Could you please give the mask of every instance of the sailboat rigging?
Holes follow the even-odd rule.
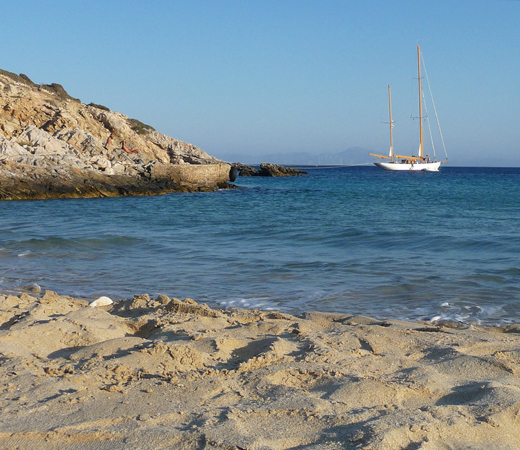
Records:
[[[388,156],[370,153],[368,154],[380,159],[389,161],[378,161],[373,163],[384,170],[395,171],[439,171],[441,163],[447,162],[447,158],[442,161],[437,161],[434,153],[433,160],[431,160],[429,155],[424,156],[423,119],[423,96],[421,70],[421,56],[420,45],[417,46],[418,64],[419,109],[419,127],[420,135],[419,156],[410,156],[398,155],[394,153],[393,142],[393,127],[391,99],[391,89],[390,85],[388,86],[389,104],[390,128],[390,151]],[[442,134],[437,118],[437,123],[439,127],[439,132],[442,138]],[[436,111],[434,105],[435,115],[437,116]],[[445,141],[442,140],[443,147]],[[435,153],[434,147],[433,152]]]

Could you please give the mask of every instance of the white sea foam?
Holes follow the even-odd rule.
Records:
[[[234,298],[226,300],[219,302],[221,306],[229,308],[259,309],[264,310],[276,310],[280,309],[279,305],[272,302],[269,298],[265,297],[258,298]]]

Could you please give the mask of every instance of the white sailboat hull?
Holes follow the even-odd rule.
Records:
[[[439,171],[440,166],[442,162],[415,163],[411,164],[412,163],[388,162],[375,162],[374,164],[379,167],[385,170],[392,171],[428,171],[435,172]]]

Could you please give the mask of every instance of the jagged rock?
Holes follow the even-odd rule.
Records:
[[[284,166],[266,163],[262,163],[259,170],[255,168],[239,163],[233,163],[233,165],[240,172],[240,176],[258,176],[271,177],[288,176],[303,175],[308,173],[297,169],[289,168]]]
[[[17,159],[26,153],[27,153],[27,150],[16,142],[12,142],[8,140],[0,133],[0,160],[9,158],[10,159]]]
[[[91,134],[91,133],[76,129],[71,129],[64,127],[53,134],[56,139],[66,142],[73,148],[81,152],[93,154],[97,154],[103,150],[103,142]],[[81,153],[75,153],[78,155]]]
[[[259,170],[250,166],[248,166],[244,164],[236,162],[231,165],[236,168],[238,171],[240,176],[244,177],[257,176],[258,176],[258,174]]]
[[[130,126],[126,122],[125,124],[124,118],[121,114],[110,111],[102,111],[98,116],[98,118],[108,130],[112,133],[119,135],[130,135],[132,130]]]
[[[150,126],[100,105],[92,104],[86,105],[68,95],[60,84],[37,85],[24,75],[16,75],[0,69],[0,199],[133,195],[155,194],[175,191],[206,190],[225,186],[229,178],[230,165],[210,156],[196,146],[169,137],[156,131]],[[205,166],[199,169],[195,166]]]
[[[64,155],[70,153],[71,150],[67,144],[51,135],[45,131],[31,124],[29,124],[17,138],[16,141],[27,149],[30,153],[37,154],[59,154]]]
[[[106,172],[108,170],[106,169],[111,169],[111,164],[109,160],[103,156],[98,156],[93,158],[92,157],[91,162],[92,166],[99,168],[98,169]]]
[[[259,176],[267,176],[271,177],[288,176],[303,175],[307,173],[297,169],[289,168],[284,166],[265,163],[260,164],[260,172]]]
[[[113,174],[115,174],[120,175],[125,173],[125,167],[124,165],[120,163],[117,163],[112,166],[112,170]]]

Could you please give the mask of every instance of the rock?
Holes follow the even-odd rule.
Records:
[[[6,138],[0,133],[0,159],[15,159],[15,160],[24,155],[27,154],[27,150],[16,142],[15,141],[11,141]]]
[[[250,166],[245,165],[241,163],[233,163],[232,166],[235,167],[238,171],[240,176],[244,177],[257,176],[258,176],[259,170]]]
[[[120,175],[125,173],[125,167],[124,165],[120,163],[117,163],[112,166],[112,170],[113,174],[115,174]]]
[[[170,302],[170,298],[167,295],[163,294],[159,294],[156,299],[157,302],[163,305],[165,305],[169,303]]]
[[[17,142],[21,145],[25,146],[32,154],[66,154],[70,152],[69,146],[61,140],[55,138],[45,131],[36,127],[35,125],[29,124],[17,138]]]
[[[106,169],[111,169],[111,164],[109,160],[103,156],[97,156],[92,158],[91,157],[90,163],[94,166],[98,168],[98,169],[106,172],[108,170]]]
[[[25,291],[37,294],[40,294],[42,291],[41,287],[38,284],[34,283],[34,284],[23,287],[23,288]]]
[[[260,164],[260,170],[240,163],[233,163],[232,166],[237,168],[241,176],[258,176],[271,177],[288,176],[303,175],[308,173],[295,169],[294,169],[279,165],[264,163]]]
[[[268,176],[273,177],[284,176],[288,176],[303,175],[307,173],[296,169],[289,168],[279,165],[264,163],[260,164],[260,174],[257,176]]]
[[[129,125],[124,122],[124,117],[117,113],[110,111],[104,111],[99,114],[98,118],[109,131],[115,134],[123,134],[130,135],[131,129]]]

